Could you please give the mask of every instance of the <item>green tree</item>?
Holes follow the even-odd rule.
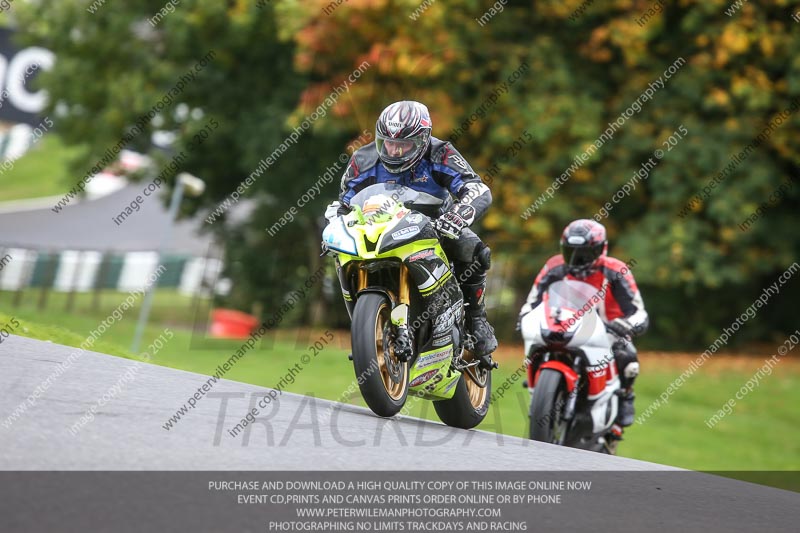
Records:
[[[688,216],[678,216],[684,206],[783,109],[800,96],[797,59],[792,54],[800,40],[792,27],[787,1],[764,6],[749,2],[735,15],[727,16],[728,1],[670,3],[660,13],[651,1],[594,3],[581,11],[582,0],[559,2],[512,2],[483,25],[476,21],[491,8],[488,2],[460,2],[460,9],[437,2],[412,21],[410,15],[421,4],[415,0],[378,2],[352,0],[329,15],[321,11],[326,2],[310,3],[296,37],[298,62],[315,77],[330,81],[342,76],[358,58],[367,57],[379,65],[380,91],[360,95],[361,106],[330,122],[330,127],[349,127],[396,98],[417,98],[432,109],[435,136],[452,139],[455,128],[479,110],[481,115],[455,143],[483,176],[491,170],[495,205],[483,222],[484,233],[497,251],[512,254],[521,275],[512,281],[521,300],[544,259],[555,252],[561,229],[574,218],[588,218],[597,213],[657,149],[665,149],[665,156],[633,193],[616,204],[606,222],[616,256],[638,259],[637,279],[652,295],[655,337],[673,343],[679,340],[697,343],[714,337],[719,327],[730,322],[732,309],[745,308],[762,287],[795,260],[800,242],[792,227],[800,195],[793,190],[747,233],[736,227],[789,176],[797,172],[800,114],[794,113],[704,201],[696,203]],[[623,126],[572,173],[566,183],[529,218],[519,216],[623,113],[628,113]],[[747,333],[754,338],[791,325],[785,299],[769,308],[770,316]],[[531,67],[489,107],[485,102],[522,64]],[[648,101],[639,100],[634,114],[628,111],[649,85],[665,81]],[[507,158],[508,148],[527,130],[533,140]],[[676,146],[661,145],[683,126],[689,132]],[[712,309],[696,302],[726,302]]]
[[[787,177],[798,174],[800,113],[792,112],[704,198],[688,203],[783,110],[800,96],[800,60],[795,57],[800,38],[790,17],[790,2],[748,3],[729,15],[729,0],[670,2],[659,13],[649,0],[534,2],[510,0],[501,12],[479,22],[495,3],[475,0],[423,4],[417,0],[351,0],[331,10],[326,0],[214,1],[187,0],[152,29],[146,20],[164,5],[156,0],[103,8],[89,16],[82,2],[60,2],[55,5],[20,4],[16,15],[27,40],[52,48],[59,58],[55,70],[42,78],[51,92],[58,130],[68,141],[88,147],[76,171],[83,171],[132,125],[209,49],[217,52],[213,61],[169,108],[155,128],[177,132],[176,149],[184,148],[211,117],[221,125],[202,150],[192,152],[184,168],[206,178],[211,192],[188,208],[215,207],[321,105],[326,110],[247,192],[256,205],[252,218],[234,227],[215,223],[229,243],[230,273],[236,276],[234,300],[241,308],[256,300],[271,306],[320,264],[316,251],[322,207],[337,194],[331,183],[274,236],[266,233],[339,158],[346,145],[358,137],[367,142],[379,110],[395,99],[412,98],[426,102],[433,114],[435,136],[451,139],[491,185],[496,203],[482,223],[481,234],[514,265],[513,289],[522,299],[542,262],[556,251],[559,232],[569,220],[594,216],[659,148],[666,154],[634,190],[614,205],[607,220],[614,255],[637,259],[636,273],[654,316],[652,340],[701,344],[710,339],[797,257],[800,239],[793,227],[800,197],[795,187],[746,232],[738,227]],[[764,338],[792,324],[787,291],[739,339]],[[625,120],[530,217],[521,216],[623,112]],[[671,66],[679,66],[646,102],[640,97]],[[331,96],[362,64],[369,67],[332,103]],[[688,133],[673,146],[661,145],[683,126]],[[149,133],[139,135],[132,145],[147,150]],[[508,151],[521,136],[527,140],[520,149]],[[193,113],[172,113],[183,105]],[[511,318],[519,307],[511,306],[505,312]]]
[[[184,202],[184,212],[216,208],[284,141],[291,131],[289,120],[308,78],[294,69],[294,43],[280,40],[273,4],[254,1],[217,2],[210,0],[185,0],[163,17],[156,16],[165,4],[158,0],[100,6],[94,14],[88,12],[86,2],[30,3],[15,6],[15,17],[25,42],[50,48],[58,56],[55,68],[40,79],[50,94],[50,116],[55,117],[57,132],[66,142],[84,147],[72,168],[75,177],[83,176],[120,138],[133,137],[127,147],[151,154],[161,171],[176,154],[185,153],[182,165],[167,177],[185,170],[202,178],[208,186],[205,196]],[[308,132],[259,177],[245,195],[253,198],[253,217],[243,223],[223,218],[206,228],[217,233],[227,245],[228,273],[237,280],[230,303],[247,310],[254,301],[273,308],[313,270],[320,238],[315,222],[325,198],[318,198],[273,240],[265,229],[284,213],[328,165],[324,154],[340,152],[346,141],[340,136],[336,145],[312,131]],[[163,150],[150,143],[154,131],[166,131],[175,135],[171,148]],[[152,120],[139,120],[158,106],[159,114]],[[211,131],[201,145],[198,134]],[[137,122],[144,127],[138,135]]]

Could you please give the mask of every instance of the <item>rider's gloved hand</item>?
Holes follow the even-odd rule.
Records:
[[[617,318],[607,325],[607,329],[611,331],[617,335],[621,337],[627,337],[631,336],[634,328],[626,319],[622,318]]]
[[[435,221],[435,228],[443,235],[451,239],[457,239],[460,235],[464,228],[468,227],[474,220],[476,212],[474,207],[466,204],[456,203],[451,208]]]

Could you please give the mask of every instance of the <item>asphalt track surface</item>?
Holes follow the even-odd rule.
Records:
[[[595,490],[581,501],[580,511],[561,509],[540,517],[558,530],[558,516],[568,520],[569,528],[590,527],[600,530],[630,530],[619,525],[637,523],[651,531],[795,531],[800,519],[800,494],[700,473],[681,472],[666,466],[553,446],[478,430],[455,430],[438,423],[407,417],[384,420],[362,408],[286,393],[259,413],[260,419],[233,438],[228,432],[270,389],[220,379],[189,413],[168,431],[162,425],[210,378],[206,376],[86,351],[53,381],[31,407],[28,398],[76,349],[14,336],[0,344],[0,471],[0,480],[0,515],[10,512],[18,518],[16,531],[27,531],[25,525],[48,516],[27,497],[50,498],[58,484],[38,485],[33,471],[158,471],[166,477],[150,495],[138,494],[137,499],[164,498],[163,490],[179,471],[203,473],[208,480],[226,472],[289,471],[437,471],[486,471],[487,476],[502,470],[512,475],[536,471],[542,480],[555,471],[602,475],[615,479],[612,490]],[[175,531],[215,531],[210,518],[199,512],[187,500],[184,517],[179,504],[160,514],[150,509],[151,526],[163,529],[174,520],[183,520]],[[75,423],[106,394],[115,389],[113,397],[97,409],[94,420],[76,429]],[[58,489],[62,504],[82,505],[80,495]],[[21,404],[28,404],[27,410],[9,424],[8,417]],[[252,530],[243,522],[226,522],[233,531]],[[104,513],[122,513],[111,504],[92,518],[100,520]],[[125,373],[135,376],[124,383],[120,381]],[[52,516],[62,517],[56,504]],[[108,530],[128,530],[119,526]]]

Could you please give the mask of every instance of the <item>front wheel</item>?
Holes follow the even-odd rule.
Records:
[[[433,405],[440,419],[449,426],[465,429],[472,429],[482,422],[489,411],[491,386],[491,371],[482,369],[477,371],[479,376],[485,384],[484,388],[479,386],[471,375],[465,371],[460,377],[453,397],[447,400],[434,401]]]
[[[540,373],[533,392],[529,413],[530,423],[529,435],[531,440],[563,445],[567,435],[568,421],[562,420],[568,397],[564,378],[561,373],[553,369],[545,368]]]
[[[365,293],[358,298],[353,314],[351,332],[354,369],[362,396],[369,407],[378,416],[391,417],[401,410],[406,400],[408,389],[408,363],[399,361],[394,353],[393,345],[390,341],[391,325],[391,305],[386,296],[376,293]]]

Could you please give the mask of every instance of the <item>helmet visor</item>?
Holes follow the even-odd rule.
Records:
[[[427,135],[418,135],[412,138],[398,139],[389,138],[379,134],[376,137],[376,148],[380,158],[384,162],[396,166],[401,166],[418,158],[419,154],[424,150],[426,145]]]
[[[581,269],[590,267],[602,254],[603,244],[601,243],[594,245],[584,245],[578,246],[566,244],[562,246],[562,255],[565,263],[570,267]]]

